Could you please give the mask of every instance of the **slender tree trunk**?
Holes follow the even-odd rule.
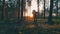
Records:
[[[38,19],[39,17],[39,0],[37,1],[38,7]]]
[[[45,18],[45,0],[44,1],[44,20]]]
[[[8,11],[9,13],[8,8],[9,10],[8,6],[5,10],[7,10],[5,12],[5,16],[7,20],[8,21],[9,21],[8,16]]]
[[[3,0],[3,5],[2,16],[2,21],[4,19],[5,13],[5,0]]]
[[[53,8],[53,0],[50,0],[50,10],[48,20],[48,24],[51,25],[53,24],[52,20],[52,16]]]
[[[58,0],[56,1],[57,13],[57,17],[56,15],[57,18],[57,22],[58,20]],[[57,23],[58,25],[58,22]]]
[[[21,21],[23,21],[23,0],[21,2]]]
[[[15,2],[15,11],[16,15],[15,13],[17,19],[18,16],[18,11],[17,4],[18,6],[17,1],[17,0]]]
[[[5,19],[3,18],[8,19],[8,10],[7,12],[6,8],[7,10],[5,0],[3,0],[3,8],[2,15],[2,19]]]
[[[56,1],[57,13],[57,17],[58,15],[58,0]]]
[[[15,4],[16,2],[15,6],[16,4],[16,11],[18,11],[17,14],[18,15],[17,20],[15,32],[15,34],[19,34],[19,31],[18,26],[22,25],[21,24],[20,19],[20,0],[16,0]]]
[[[20,20],[20,0],[18,0],[18,23]]]

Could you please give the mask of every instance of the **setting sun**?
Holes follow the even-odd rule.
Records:
[[[33,17],[33,14],[31,14],[30,17]]]
[[[26,12],[25,15],[25,16],[32,17],[33,17],[33,14],[31,13]]]

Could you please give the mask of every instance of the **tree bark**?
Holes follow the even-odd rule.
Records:
[[[57,12],[57,16],[56,16],[58,22],[58,1],[58,0],[56,2]],[[58,24],[60,23],[57,22],[57,23]]]
[[[18,23],[20,20],[20,0],[18,0],[18,4],[17,2],[18,6]]]
[[[44,20],[45,18],[45,0],[44,1]]]
[[[23,0],[21,2],[21,21],[23,21]]]
[[[37,2],[38,6],[38,19],[39,17],[39,0],[37,0],[38,4]]]
[[[5,0],[3,0],[3,5],[2,16],[2,21],[4,19],[5,13]]]
[[[53,24],[52,20],[52,16],[53,8],[53,0],[50,0],[50,10],[48,20],[48,24],[51,25]]]

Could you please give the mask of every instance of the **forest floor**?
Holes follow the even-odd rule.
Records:
[[[23,25],[19,26],[16,27],[16,23],[15,22],[17,21],[13,20],[9,21],[10,22],[4,21],[0,21],[0,34],[5,34],[7,32],[11,33],[12,34],[13,34],[13,31],[15,34],[14,30],[15,32],[15,28],[19,27],[18,28],[19,32],[21,30],[23,31],[18,33],[27,34],[60,34],[60,24],[58,24],[50,25],[46,23],[47,24],[43,23],[44,21],[45,20],[41,21],[39,18],[38,24],[38,28],[36,27],[33,21],[33,19],[31,23],[31,20],[30,20],[26,22],[22,22],[22,24]],[[6,24],[6,22],[7,22],[7,23]],[[40,24],[40,22],[41,22],[41,23]]]

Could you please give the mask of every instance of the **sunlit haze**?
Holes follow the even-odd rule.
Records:
[[[32,11],[34,10],[37,11],[37,0],[31,0],[31,6],[28,6],[28,2],[26,2],[26,10],[27,10],[25,14],[25,16],[28,16],[33,17]]]
[[[29,0],[31,1],[31,5],[29,7],[28,3],[29,4],[27,1],[27,0],[26,1],[26,8],[25,6],[26,11],[25,16],[33,16],[32,12],[34,9],[37,13],[38,11],[38,6],[37,1],[39,0]],[[44,7],[43,9],[44,5],[43,3],[45,2],[42,0],[40,0],[39,3],[39,13],[42,13],[42,10],[44,10]],[[46,5],[48,8],[50,3],[48,3],[49,1],[50,0],[46,1]]]

